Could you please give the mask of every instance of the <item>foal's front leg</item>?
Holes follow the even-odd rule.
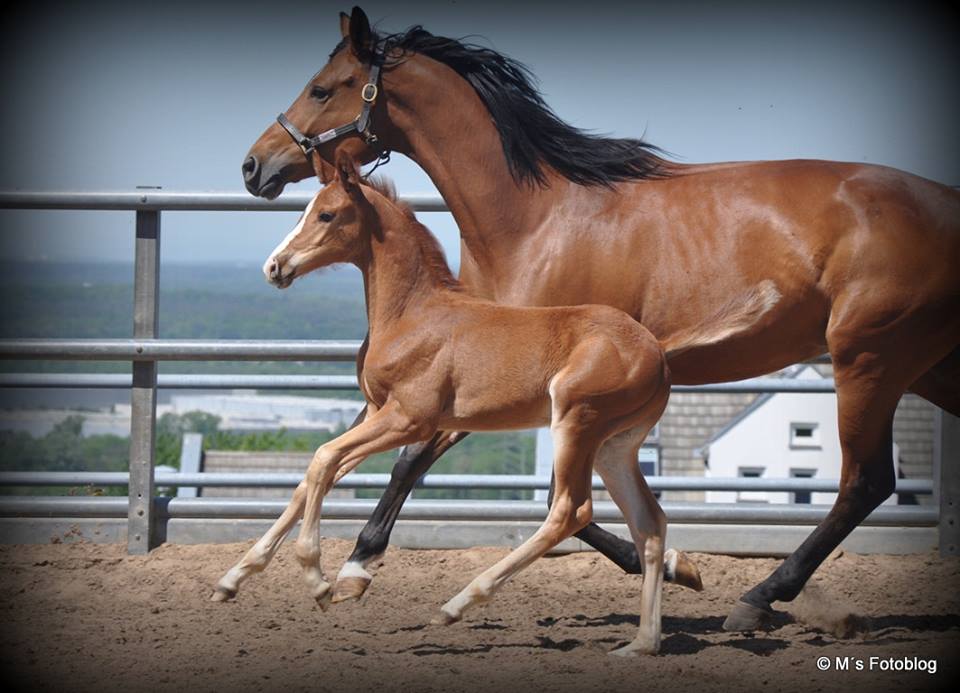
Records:
[[[296,553],[312,595],[321,607],[325,608],[330,598],[330,585],[323,574],[320,564],[321,555],[320,540],[320,517],[323,499],[337,478],[350,471],[370,455],[428,438],[436,429],[430,425],[415,421],[405,413],[396,401],[391,400],[381,409],[367,418],[363,423],[318,449],[307,470],[303,520],[296,544]]]
[[[265,570],[279,548],[303,513],[306,490],[306,481],[302,481],[295,490],[290,503],[278,519],[258,542],[220,580],[211,598],[212,601],[222,602],[235,597],[242,582],[254,574]],[[372,415],[377,410],[372,407],[364,407],[351,426],[351,430],[364,421],[368,414]]]

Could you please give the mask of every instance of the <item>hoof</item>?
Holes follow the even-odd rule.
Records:
[[[736,603],[729,615],[722,625],[723,630],[728,631],[751,631],[764,629],[769,625],[772,612],[746,603],[741,600]]]
[[[325,612],[331,604],[332,594],[329,589],[321,594],[313,596],[320,610]]]
[[[656,655],[659,651],[659,643],[655,644],[642,644],[634,642],[608,653],[612,656],[625,657],[634,657]]]
[[[447,626],[460,621],[461,617],[452,615],[445,611],[441,610],[440,613],[431,620],[431,625]]]
[[[210,597],[210,601],[217,602],[225,602],[232,599],[236,596],[238,590],[233,590],[218,586]]]
[[[672,564],[673,583],[678,585],[683,586],[698,592],[703,590],[703,585],[699,569],[684,552],[676,551],[674,555],[669,559]]]
[[[370,580],[360,577],[339,578],[335,584],[332,599],[332,603],[337,603],[353,599],[358,599],[364,594],[371,582]]]

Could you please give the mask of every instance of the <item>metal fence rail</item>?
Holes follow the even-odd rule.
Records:
[[[159,361],[243,360],[354,361],[359,341],[169,340],[157,338],[161,211],[301,211],[313,195],[308,192],[291,193],[271,202],[242,193],[141,190],[113,192],[0,192],[0,209],[128,210],[136,212],[133,340],[76,340],[22,339],[0,340],[0,359],[129,361],[131,374],[0,373],[0,387],[131,388],[131,445],[129,474],[78,473],[6,473],[0,476],[0,486],[128,485],[128,498],[95,498],[7,497],[0,499],[1,517],[127,517],[128,551],[143,554],[158,542],[160,526],[171,518],[274,518],[285,504],[278,501],[202,498],[155,498],[155,486],[294,486],[300,475],[156,474],[154,467],[157,388],[356,389],[354,376],[324,375],[288,375],[282,376],[157,374]],[[942,413],[937,416],[934,480],[899,480],[898,493],[934,494],[934,506],[882,507],[869,516],[867,523],[907,526],[938,524],[941,553],[956,554],[960,548],[960,476],[955,463],[960,455],[960,420]],[[826,507],[773,505],[664,504],[671,522],[743,523],[813,523],[823,518]],[[542,519],[545,510],[539,502],[412,502],[405,507],[402,516],[441,519]],[[836,491],[836,479],[723,479],[655,476],[650,486],[658,490]],[[756,378],[732,383],[674,386],[676,392],[720,393],[834,392],[832,379],[805,381]],[[550,480],[538,477],[428,475],[421,484],[428,488],[545,488]],[[372,501],[326,501],[325,516],[366,518],[373,506]],[[449,211],[438,196],[405,196],[403,200],[419,211]],[[369,474],[348,476],[340,486],[366,488],[383,486],[389,477]],[[598,519],[620,519],[613,505],[598,503]]]
[[[654,491],[719,491],[814,492],[837,493],[839,486],[839,479],[811,478],[731,478],[648,476],[646,482]],[[181,487],[295,488],[303,479],[303,473],[173,473],[155,472],[155,486],[175,488]],[[417,488],[434,489],[486,489],[541,490],[550,489],[550,476],[495,474],[427,474],[417,483]],[[31,487],[70,486],[115,487],[128,486],[129,475],[123,472],[0,472],[0,487]],[[336,488],[350,489],[383,488],[390,482],[390,474],[350,473],[337,483]],[[916,480],[898,479],[895,493],[929,495],[934,492],[932,480]],[[592,487],[597,490],[605,489],[601,477],[593,476]]]
[[[670,523],[776,524],[781,525],[816,524],[826,516],[831,506],[824,505],[745,507],[739,504],[668,503],[661,504]],[[404,519],[429,520],[482,520],[513,521],[544,520],[547,510],[545,504],[537,501],[410,500],[404,504],[400,516]],[[129,500],[121,497],[94,498],[86,497],[45,497],[29,498],[13,496],[0,498],[0,517],[45,517],[118,518],[128,515]],[[276,519],[288,504],[282,500],[219,498],[156,498],[153,506],[158,519],[179,518]],[[863,524],[870,526],[936,526],[938,515],[935,508],[915,506],[884,506],[874,511]],[[376,501],[325,499],[323,509],[324,519],[366,519],[374,509]],[[614,502],[596,501],[593,510],[594,521],[619,521],[623,518]]]
[[[356,377],[344,375],[316,375],[158,374],[156,387],[165,389],[360,389]],[[20,373],[0,374],[0,388],[46,388],[113,389],[132,387],[132,376],[124,374]],[[816,380],[790,380],[778,378],[754,378],[740,381],[698,385],[674,385],[672,392],[721,393],[830,393],[835,391],[834,380],[827,378]],[[15,340],[0,340],[0,352],[17,353]],[[16,356],[11,358],[41,358],[37,356]],[[184,355],[177,360],[194,360]],[[234,361],[248,357],[233,356]],[[352,360],[344,356],[335,360]],[[317,346],[316,351],[322,351],[325,347]],[[219,360],[231,360],[224,355]],[[261,354],[255,358],[268,358]],[[315,356],[309,360],[319,359]]]
[[[291,211],[302,212],[314,194],[309,192],[289,192],[274,200],[256,198],[244,192],[208,191],[167,191],[156,189],[140,189],[131,191],[70,192],[66,191],[0,191],[0,209],[42,210],[171,211]],[[416,211],[431,212],[445,212],[449,210],[442,198],[436,195],[403,195],[402,200]]]

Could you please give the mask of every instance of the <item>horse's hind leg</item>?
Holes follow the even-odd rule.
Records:
[[[910,391],[956,416],[960,416],[960,347],[957,347],[948,355],[914,382],[910,387]]]
[[[889,310],[870,310],[859,293],[856,312],[847,304],[835,304],[826,336],[833,362],[838,404],[838,422],[842,459],[839,493],[832,509],[809,537],[765,580],[744,594],[723,625],[726,630],[754,630],[767,624],[773,601],[792,601],[826,557],[864,519],[894,491],[896,483],[892,451],[892,422],[897,403],[905,390],[956,348],[956,323],[944,321],[942,313],[932,308],[905,312],[896,320],[891,320]]]
[[[419,479],[443,454],[466,436],[465,432],[454,433],[443,431],[438,433],[428,442],[411,445],[403,449],[392,471],[390,482],[380,499],[372,515],[360,533],[354,550],[339,572],[333,592],[333,603],[362,597],[372,580],[372,576],[365,568],[384,553],[388,545],[391,532],[404,502]]]
[[[580,438],[566,426],[554,424],[555,490],[554,499],[544,523],[532,536],[494,565],[472,580],[467,587],[441,607],[440,613],[432,623],[446,625],[460,620],[467,608],[489,601],[497,590],[511,577],[588,523],[592,515],[591,487],[590,478],[592,459],[598,444]]]

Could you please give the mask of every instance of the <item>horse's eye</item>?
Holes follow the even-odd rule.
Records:
[[[314,86],[311,90],[311,97],[323,101],[330,97],[330,91],[322,87],[318,86]]]
[[[335,214],[331,212],[323,212],[319,214],[319,219],[324,222],[329,222],[333,220]]]

